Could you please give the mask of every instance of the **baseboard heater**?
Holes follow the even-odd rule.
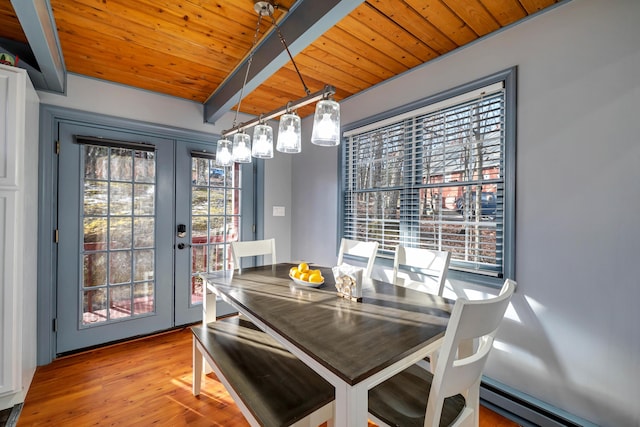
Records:
[[[480,398],[481,404],[524,427],[597,427],[597,425],[582,419],[552,406],[498,382],[484,377],[480,389]]]
[[[22,410],[23,406],[24,403],[18,403],[12,407],[8,417],[3,425],[3,426],[8,427],[16,427],[17,425],[18,420]],[[2,422],[2,420],[0,420],[0,425]]]

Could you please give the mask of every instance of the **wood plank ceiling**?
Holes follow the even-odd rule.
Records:
[[[257,19],[251,0],[50,0],[67,71],[79,74],[204,103],[247,56],[252,45]],[[340,100],[458,48],[553,5],[561,0],[366,0],[294,57],[308,88],[314,93],[328,83],[337,88],[336,99]],[[241,111],[254,115],[270,111],[306,94],[290,61],[243,99]],[[0,0],[0,38],[26,41],[9,0]],[[297,0],[278,0],[274,15],[276,20],[282,20]],[[262,18],[261,35],[273,29],[269,17]],[[312,114],[312,105],[297,111],[302,116]]]

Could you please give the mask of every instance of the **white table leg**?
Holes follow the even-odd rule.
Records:
[[[203,311],[203,326],[207,327],[207,324],[211,322],[216,321],[216,294],[208,292],[206,279],[203,282],[203,299],[202,303]],[[212,372],[212,368],[203,360],[202,362],[204,366],[204,373],[208,374]]]
[[[207,291],[206,281],[204,282],[203,297],[202,305],[203,313],[203,326],[206,326],[207,324],[216,320],[216,295]]]
[[[192,391],[194,396],[198,396],[200,393],[202,377],[203,363],[203,356],[197,346],[196,339],[197,338],[193,337],[192,352],[192,362],[193,370],[192,387]]]
[[[347,384],[336,387],[335,404],[335,417],[334,421],[336,426],[343,426],[366,427],[368,424],[368,393],[366,388],[362,386],[349,387]]]

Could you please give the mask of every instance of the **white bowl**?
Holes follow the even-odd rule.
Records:
[[[313,283],[306,281],[301,280],[289,275],[289,276],[296,284],[308,287],[312,287],[315,288],[320,287],[323,283],[324,285],[324,279],[322,282],[318,283]]]

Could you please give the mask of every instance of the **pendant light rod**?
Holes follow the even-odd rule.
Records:
[[[303,79],[303,77],[298,68],[297,64],[296,64],[287,44],[285,39],[280,30],[280,28],[275,19],[272,13],[270,15],[273,24],[276,30],[280,40],[286,51],[290,59],[301,82],[304,89],[306,95],[310,95],[310,91]]]
[[[250,69],[258,40],[263,13],[260,12],[259,5],[258,3],[265,3],[263,2],[257,2],[255,5],[258,16],[256,28],[252,45],[250,53],[248,59],[246,71],[244,79],[239,96],[239,100],[237,106],[233,122],[233,126],[235,127],[237,123],[238,114],[240,110],[242,100],[244,95],[244,91],[248,78]],[[268,14],[269,14],[274,22],[275,22],[273,15],[270,8]],[[262,6],[263,9],[268,6]]]
[[[270,112],[248,121],[240,124],[222,132],[222,136],[225,137],[235,134],[242,130],[250,128],[258,124],[279,116],[289,111],[294,110],[319,100],[324,99],[335,94],[336,90],[334,86],[326,85],[323,89],[307,96],[294,101],[289,102],[288,104]]]

